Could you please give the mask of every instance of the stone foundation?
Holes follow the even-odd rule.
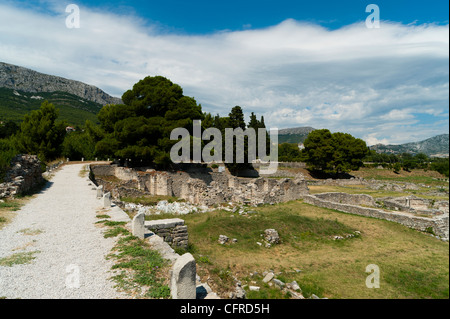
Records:
[[[316,194],[315,196],[323,200],[344,204],[358,205],[371,206],[376,206],[375,201],[372,196],[364,194],[350,194],[339,192],[333,192],[329,193]]]
[[[348,213],[370,217],[387,220],[399,223],[408,227],[422,231],[426,231],[429,232],[431,230],[438,236],[444,240],[448,241],[449,237],[449,215],[445,213],[431,217],[427,217],[417,216],[413,214],[404,212],[390,212],[382,210],[382,209],[358,206],[357,204],[347,204],[336,202],[329,200],[333,196],[321,194],[311,195],[304,196],[304,202],[310,204],[317,206],[340,211]],[[350,196],[356,196],[354,195],[346,194]]]
[[[188,248],[188,235],[187,226],[184,225],[184,220],[177,218],[173,219],[166,219],[149,221],[145,221],[144,226],[149,230],[153,232],[160,237],[171,246],[177,248]]]
[[[172,196],[183,199],[192,204],[210,206],[225,203],[235,203],[252,205],[271,204],[299,199],[310,193],[306,181],[300,178],[294,179],[287,178],[277,179],[260,177],[254,178],[237,177],[225,172],[216,172],[205,169],[196,169],[185,171],[159,171],[148,169],[139,171],[112,165],[91,165],[91,170],[97,181],[103,185],[109,191],[115,199],[132,194],[136,196],[149,195],[161,195]],[[119,183],[108,181],[110,177],[116,178]]]

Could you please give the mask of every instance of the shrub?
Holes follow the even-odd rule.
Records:
[[[10,163],[13,157],[18,153],[14,145],[12,138],[8,138],[10,139],[0,139],[0,183],[4,179],[6,171],[10,166]]]

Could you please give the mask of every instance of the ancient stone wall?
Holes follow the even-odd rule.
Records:
[[[144,226],[149,230],[153,232],[160,237],[172,247],[181,248],[188,248],[188,233],[187,226],[184,225],[184,220],[177,218],[173,219],[165,219],[161,220],[145,221]]]
[[[6,173],[5,182],[0,184],[0,198],[17,196],[28,192],[40,185],[44,182],[42,175],[40,160],[34,155],[19,154],[14,157],[11,162],[11,168]]]
[[[339,192],[331,192],[329,193],[324,193],[314,195],[318,198],[325,200],[343,204],[359,205],[372,206],[372,207],[376,206],[375,201],[372,196],[364,194],[350,194]]]
[[[406,213],[394,212],[387,212],[380,209],[363,207],[355,205],[345,204],[338,203],[322,199],[316,196],[308,195],[304,197],[304,202],[317,206],[341,211],[343,212],[370,217],[387,220],[399,223],[408,227],[422,231],[429,231],[431,228],[435,234],[446,240],[449,238],[449,219],[448,214],[446,214],[434,217],[421,217]]]
[[[378,202],[382,203],[383,207],[394,210],[424,215],[441,215],[448,212],[448,201],[435,201],[428,199],[421,198],[413,195],[397,197],[378,198]]]
[[[164,195],[173,196],[184,199],[190,203],[210,206],[218,204],[231,202],[254,205],[269,203],[275,203],[298,199],[310,192],[304,179],[274,179],[261,177],[255,178],[245,178],[233,176],[224,172],[200,171],[157,171],[150,169],[143,171],[135,171],[128,168],[116,167],[112,168],[108,165],[92,165],[91,169],[95,176],[113,176],[127,183],[126,186],[122,183],[113,190],[109,189],[114,197],[123,196],[120,187],[130,187],[147,193],[151,195]]]

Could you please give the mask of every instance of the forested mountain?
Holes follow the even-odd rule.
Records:
[[[406,144],[392,145],[377,144],[369,147],[379,153],[397,154],[408,153],[414,154],[423,153],[429,156],[434,156],[443,157],[448,156],[449,152],[449,134],[442,134],[427,139],[422,141],[416,142],[404,143]]]
[[[66,121],[72,125],[84,125],[87,119],[94,123],[98,122],[96,115],[100,110],[102,105],[79,97],[66,92],[51,92],[31,93],[5,88],[0,88],[0,121],[6,122],[10,120],[19,124],[23,119],[24,115],[33,110],[38,110],[43,101],[47,100],[55,105],[59,110],[59,118]]]

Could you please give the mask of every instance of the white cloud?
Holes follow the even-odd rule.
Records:
[[[379,117],[380,119],[388,121],[408,120],[414,118],[414,114],[410,114],[414,111],[411,109],[404,109],[400,110],[396,109],[394,109],[389,112]]]
[[[231,32],[227,31],[206,35],[181,35],[161,32],[138,17],[129,15],[122,16],[81,7],[81,29],[69,29],[65,27],[65,7],[53,0],[49,8],[55,11],[52,15],[0,4],[0,61],[24,66],[43,72],[78,80],[95,85],[118,97],[139,80],[148,75],[162,75],[183,86],[185,95],[194,96],[206,112],[225,114],[235,105],[242,106],[247,115],[253,111],[259,116],[263,114],[267,125],[280,128],[300,126],[309,126],[347,132],[371,141],[407,142],[419,134],[427,138],[448,128],[448,89],[449,27],[433,25],[405,25],[383,22],[380,29],[367,29],[364,23],[354,24],[332,31],[317,25],[289,20],[272,27]],[[419,113],[439,116],[434,127],[423,125],[423,132],[416,131],[421,124]],[[441,121],[445,114],[447,121]]]
[[[378,144],[389,144],[389,140],[385,138],[383,139],[379,139],[377,138],[375,133],[371,133],[373,134],[370,134],[364,138],[367,144],[370,146]]]

